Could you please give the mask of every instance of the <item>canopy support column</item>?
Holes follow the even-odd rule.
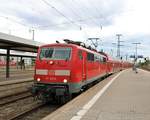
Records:
[[[9,78],[10,74],[10,68],[9,70],[10,65],[9,67],[10,55],[10,49],[8,47],[7,51],[6,62],[6,78]]]

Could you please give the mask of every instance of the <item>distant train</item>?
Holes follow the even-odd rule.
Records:
[[[2,60],[0,60],[0,67],[5,66],[6,66],[6,61]],[[9,64],[11,66],[16,66],[16,62],[14,61],[10,61]]]
[[[108,56],[108,55],[102,52],[98,52],[90,47],[85,47],[85,45],[80,42],[76,42],[69,40],[63,40],[67,43],[46,44],[48,45],[41,46],[38,51],[37,57],[35,65],[35,76],[34,74],[35,83],[32,89],[33,94],[40,96],[41,99],[47,100],[51,99],[56,100],[63,102],[65,100],[70,98],[72,94],[77,93],[78,93],[88,85],[93,82],[99,79],[100,78],[112,73],[131,67],[132,64],[131,64],[127,62],[111,60]]]

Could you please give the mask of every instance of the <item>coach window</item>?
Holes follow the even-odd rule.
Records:
[[[104,56],[103,58],[103,62],[106,62],[106,58]]]
[[[80,49],[78,52],[78,56],[81,61],[83,58],[82,51]]]
[[[99,56],[98,55],[94,55],[94,61],[98,62],[99,60]]]
[[[103,57],[101,56],[99,56],[99,61],[102,62],[103,62]]]

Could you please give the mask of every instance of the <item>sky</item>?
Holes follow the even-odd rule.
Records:
[[[121,38],[121,44],[124,46],[121,46],[121,54],[124,58],[127,54],[129,56],[135,54],[135,45],[131,43],[137,42],[142,44],[138,44],[138,54],[145,57],[150,56],[150,29],[150,13],[149,15],[150,7],[150,0],[0,0],[0,32],[1,32],[21,37],[29,39],[32,39],[33,31],[34,29],[35,36],[35,40],[40,42],[49,43],[54,43],[57,39],[61,42],[65,39],[70,39],[76,41],[81,41],[91,44],[91,42],[87,39],[92,37],[96,37],[100,38],[98,50],[103,50],[108,53],[116,57],[116,44],[111,43],[117,43],[117,38],[116,34],[122,34]]]

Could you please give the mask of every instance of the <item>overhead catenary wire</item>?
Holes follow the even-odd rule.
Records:
[[[15,23],[25,26],[26,27],[30,27],[28,25],[18,21],[6,16],[0,16],[0,17],[8,20]]]
[[[61,4],[65,6],[65,8],[69,8],[67,9],[72,12],[77,18],[81,19],[80,15],[76,13],[77,11],[78,10],[74,8],[74,5],[70,4],[72,5],[67,5],[66,3],[70,2],[68,1],[64,3],[63,1],[59,1]]]
[[[71,0],[72,4],[71,4],[73,8],[75,9],[75,11],[77,11],[78,12],[78,14],[81,14],[80,16],[80,19],[77,21],[81,23],[83,19],[87,18],[87,16],[85,16],[87,11],[85,11],[84,7],[81,7],[80,9],[76,7],[80,6],[81,3],[79,4],[77,1],[74,0]],[[84,22],[85,25],[89,25]],[[92,23],[91,20],[90,21]],[[88,18],[89,18],[89,15]],[[82,14],[84,14],[82,15]],[[89,13],[89,12],[88,13]],[[83,16],[84,15],[84,16]]]
[[[91,6],[94,11],[95,7],[94,4],[93,4],[89,2],[91,1],[87,0],[85,5],[87,6],[85,8],[88,12],[89,10],[90,12],[89,7],[90,4],[90,8]],[[96,20],[95,22],[95,19],[92,19],[92,20],[97,26],[97,23],[99,27],[99,22],[98,24]],[[93,15],[91,15],[91,17],[96,17]]]
[[[67,20],[74,25],[79,27],[79,28],[81,27],[73,22],[75,21],[73,21],[68,17],[65,15],[54,6],[50,4],[50,2],[45,1],[47,0],[42,0],[46,5],[53,9]]]
[[[80,28],[81,28],[85,25],[84,24],[80,25],[76,25],[79,23],[85,22],[84,23],[87,21],[89,21],[97,19],[101,19],[102,18],[90,17],[83,19],[81,19],[81,18],[75,11],[79,10],[77,9],[72,9],[75,7],[71,8],[71,12],[72,10],[73,12],[77,17],[78,18],[80,19],[75,20],[71,20],[70,18],[66,16],[55,7],[50,4],[50,3],[45,0],[41,0],[44,1],[44,3],[48,5],[52,8],[56,10],[55,11],[60,14],[68,20],[68,22],[58,23],[59,24],[45,25],[38,25],[40,26],[36,25],[34,27],[23,23],[19,21],[14,20],[9,18],[8,19],[13,22],[15,22],[22,25],[27,27],[31,27],[36,29],[40,28],[53,27],[60,25],[69,24],[73,24],[79,27]],[[35,13],[36,10],[30,7]],[[7,20],[7,17],[5,17],[6,18]],[[69,8],[70,10],[70,7]]]
[[[78,18],[75,20],[75,22],[78,22],[81,23],[82,17],[79,15],[80,12],[78,11],[78,9],[75,8],[75,6],[74,6],[75,4],[73,3],[73,1],[70,1],[70,2],[72,2],[70,3],[71,5],[67,6],[70,12],[71,11]],[[86,42],[86,40],[88,39],[88,34],[86,33],[86,30],[84,30],[84,25],[83,24],[82,25],[80,25],[81,27],[80,30],[82,30],[84,37],[87,39],[84,39],[84,41],[83,42]],[[66,3],[63,2],[63,1],[60,1],[61,3],[66,6]],[[69,2],[69,1],[67,3]],[[72,6],[70,7],[70,6]],[[71,3],[72,3],[72,4]],[[77,13],[78,12],[78,13]]]
[[[6,16],[2,16],[2,14],[0,17],[5,19],[14,23],[16,23],[23,26],[24,27],[31,28],[31,26],[30,26],[19,21],[18,21]],[[14,31],[19,31],[23,29],[19,28],[21,29],[16,28],[18,29],[14,28],[16,29],[12,29],[6,28],[9,30],[9,34],[11,34],[13,30]],[[33,26],[32,29],[35,29]]]
[[[102,17],[101,13],[95,4],[91,3],[91,1],[90,0],[86,0],[92,5],[93,5],[94,8],[96,13],[98,14],[98,17],[102,19],[103,18],[105,17]],[[100,23],[100,26],[102,30],[102,23]],[[98,25],[99,25],[99,24],[98,23]]]
[[[81,19],[81,16],[80,18],[79,14],[76,13],[77,10],[74,9],[73,5],[70,5],[66,7],[66,4],[67,3],[70,1],[64,3],[63,1],[58,1],[64,6],[65,6],[66,9],[67,7],[69,12],[70,10],[77,18]],[[83,25],[81,26],[82,25],[78,25],[80,26],[80,30],[82,30]],[[73,22],[76,23],[78,22]],[[71,7],[70,8],[70,6],[71,6]]]
[[[45,25],[37,26],[37,28],[44,28],[49,27],[53,27],[61,25],[66,25],[64,24],[68,25],[66,24],[72,24],[69,22],[62,22],[64,23],[53,24],[49,25]],[[72,23],[76,23],[80,22],[80,23],[88,21],[91,21],[91,19],[102,19],[98,17],[93,18],[95,17],[90,17],[88,18],[82,19],[74,21],[72,21]],[[81,26],[83,26],[82,24]]]
[[[84,5],[84,7],[82,7],[82,9],[81,9],[84,13],[90,13],[90,11],[89,8],[86,6],[86,4],[81,1],[80,1],[80,4],[78,4],[78,2],[76,0],[73,1],[74,3],[77,4],[79,7],[81,3],[82,5]],[[91,24],[95,23],[96,24],[98,23],[94,21],[93,19],[90,20]],[[90,15],[90,17],[95,17]],[[89,15],[89,14],[88,14]],[[89,17],[89,16],[88,16]]]
[[[93,25],[93,22],[92,21],[96,22],[94,23],[97,24],[96,19],[102,19],[101,16],[97,17],[91,16],[87,18],[82,19],[82,18],[83,17],[78,15],[80,11],[78,10],[80,9],[74,9],[75,4],[76,5],[78,6],[78,2],[71,1],[69,2],[74,4],[72,5],[71,6],[71,10],[70,7],[69,6],[69,10],[70,10],[72,11],[75,16],[77,16],[78,19],[76,20],[72,20],[66,16],[63,12],[61,12],[55,7],[51,4],[48,2],[44,0],[41,1],[44,1],[45,4],[48,4],[49,3],[50,7],[51,8],[56,9],[54,10],[62,16],[65,17],[68,21],[69,22],[65,22],[56,24],[46,25],[36,27],[40,29],[45,29],[51,27],[55,27],[61,25],[70,24],[74,24],[79,26],[77,27],[81,28],[79,29],[83,31],[85,36],[86,36],[86,40],[88,37],[88,36],[86,32],[83,28],[87,26],[88,26],[90,25],[85,22],[90,21]],[[83,6],[82,10],[84,12],[85,12],[89,11],[88,14],[90,11],[89,8],[86,7],[85,9]],[[98,26],[102,29],[102,24],[101,26],[98,22]],[[61,1],[61,3],[65,4],[64,3],[64,2]],[[78,11],[78,14],[76,12]],[[82,14],[85,15],[87,14]],[[83,23],[84,21],[84,24],[81,23]],[[81,25],[78,25],[79,24]]]
[[[45,2],[41,5],[43,5],[47,4],[50,8],[55,9],[55,11],[65,18],[66,20],[67,18],[68,22],[58,23],[59,24],[43,25],[35,25],[34,27],[23,23],[19,21],[14,20],[10,20],[12,21],[22,25],[30,28],[32,27],[32,29],[37,29],[49,27],[54,27],[60,25],[68,24],[72,24],[80,28],[80,30],[83,29],[84,25],[89,25],[85,22],[89,22],[88,21],[93,23],[92,21],[97,21],[95,20],[97,19],[101,19],[101,17],[97,17],[96,15],[96,17],[89,15],[88,17],[88,14],[82,14],[81,15],[83,15],[83,17],[81,16],[80,15],[80,13],[78,14],[77,15],[78,11],[81,12],[88,12],[90,15],[90,11],[89,6],[86,6],[83,4],[83,8],[80,8],[83,10],[79,11],[79,9],[75,9],[73,8],[78,8],[73,6],[68,8],[70,9],[71,7],[71,10],[75,16],[78,18],[74,20],[73,18],[73,20],[67,16],[62,12],[58,9],[57,8],[57,7],[52,5],[50,1],[46,0],[42,0],[41,3],[42,1]],[[32,12],[36,12],[36,9],[30,5],[30,9],[34,11]],[[78,6],[80,4],[77,0],[75,3],[76,4],[72,4],[76,6]],[[74,1],[69,1],[71,2],[69,3],[74,3]],[[37,12],[41,12],[39,9]],[[77,25],[79,24],[81,23],[81,25]],[[87,37],[87,33],[85,33],[86,35]],[[81,2],[83,3],[85,2]],[[97,24],[96,22],[95,23]]]

